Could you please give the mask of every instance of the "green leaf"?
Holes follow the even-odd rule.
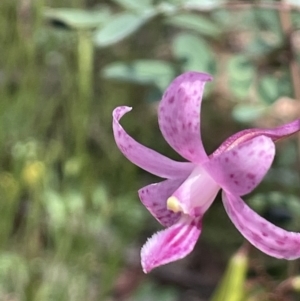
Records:
[[[102,25],[108,21],[110,15],[110,11],[106,6],[101,9],[92,11],[83,10],[79,9],[65,8],[45,8],[43,14],[46,19],[53,22],[61,22],[67,27],[74,29],[94,29]]]
[[[172,47],[174,56],[180,61],[182,62],[183,67],[184,71],[192,70],[213,73],[214,69],[214,58],[212,54],[212,51],[206,41],[195,35],[182,33],[184,34],[180,34],[174,39]]]
[[[117,43],[122,40],[129,36],[135,32],[155,15],[154,11],[152,11],[142,15],[138,15],[131,13],[127,13],[127,12],[116,15],[108,21],[104,27],[96,31],[94,38],[95,43],[97,46],[104,47]]]
[[[228,62],[228,71],[229,83],[229,87],[231,91],[236,97],[240,98],[244,98],[248,95],[250,87],[254,79],[255,73],[255,68],[251,63],[246,56],[238,55],[231,58]]]
[[[293,27],[294,28],[299,28],[300,26],[300,12],[298,11],[293,11],[291,12],[291,16]],[[299,4],[300,6],[300,1]],[[296,1],[298,0],[294,0]]]
[[[186,0],[184,3],[184,7],[188,9],[197,9],[202,11],[205,10],[211,10],[217,8],[219,8],[220,5],[224,3],[224,1],[222,0],[200,0],[202,1],[196,0]]]
[[[149,9],[149,8],[153,7],[153,0],[117,0],[113,0],[113,1],[121,6],[125,9],[127,10],[142,11]]]
[[[138,60],[128,63],[116,62],[106,66],[102,71],[102,75],[107,78],[120,80],[130,82],[141,84],[148,84],[155,85],[163,91],[170,82],[174,76],[174,70],[171,64],[164,61],[156,60]]]
[[[267,75],[260,79],[260,80],[258,88],[259,94],[262,101],[269,104],[273,103],[276,99],[277,100],[280,95],[279,94],[279,83],[278,79],[273,76],[269,75]]]
[[[198,15],[190,13],[184,13],[186,14],[182,14],[169,17],[166,20],[167,24],[168,24],[181,28],[191,30],[193,30],[203,35],[214,37],[218,36],[221,32],[221,30],[217,25],[207,18],[201,15]]]
[[[261,116],[265,111],[267,109],[264,105],[258,104],[239,104],[234,107],[234,108],[232,112],[233,118],[238,121],[247,123],[255,120]]]
[[[244,299],[245,293],[245,282],[247,274],[248,268],[248,255],[246,250],[241,249],[233,255],[230,259],[224,275],[223,276],[216,290],[213,294],[211,301],[223,301],[227,300],[234,301],[240,301]]]
[[[266,10],[268,9],[263,10],[259,8],[255,8],[254,11],[257,24],[260,30],[267,31],[268,31],[273,34],[273,40],[275,36],[277,38],[277,42],[279,42],[282,37],[282,28],[278,12],[274,10]]]
[[[8,294],[12,292],[15,294],[23,294],[30,281],[30,269],[25,259],[16,253],[13,253],[13,251],[5,252],[2,251],[0,254],[0,289],[1,295]]]
[[[50,227],[56,229],[61,227],[65,225],[66,223],[67,216],[65,203],[61,196],[56,192],[51,190],[47,190],[45,193],[43,200],[43,204],[49,220],[48,222]]]

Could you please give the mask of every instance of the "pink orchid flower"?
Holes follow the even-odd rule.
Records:
[[[222,189],[222,200],[228,215],[236,227],[246,239],[256,247],[267,254],[278,258],[293,259],[300,257],[300,234],[286,231],[272,224],[257,214],[240,197],[248,194],[259,184],[271,166],[275,153],[274,141],[290,135],[300,130],[300,120],[272,129],[250,129],[239,132],[229,138],[213,153],[209,156],[205,153],[200,134],[200,113],[203,90],[206,82],[213,80],[209,74],[194,72],[187,72],[177,77],[166,90],[159,105],[158,116],[159,127],[165,139],[171,147],[190,162],[176,162],[138,143],[125,132],[119,122],[120,118],[132,108],[124,106],[118,107],[113,111],[113,128],[115,140],[120,150],[128,159],[141,168],[166,180],[141,188],[138,193],[141,201],[150,212],[166,229],[155,234],[146,242],[141,251],[141,263],[145,273],[158,266],[183,258],[192,251],[201,232],[203,215],[211,205],[220,189]]]

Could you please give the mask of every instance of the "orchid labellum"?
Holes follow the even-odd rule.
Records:
[[[165,92],[159,105],[158,116],[159,127],[165,139],[173,149],[189,162],[176,162],[138,143],[125,132],[119,122],[120,118],[132,108],[124,106],[118,107],[113,111],[113,128],[115,140],[120,150],[128,159],[141,168],[166,180],[141,188],[138,193],[141,201],[150,212],[166,229],[155,234],[146,242],[141,251],[141,261],[144,272],[148,272],[158,266],[183,258],[192,251],[201,232],[203,215],[211,205],[220,189],[222,190],[222,199],[226,212],[236,227],[246,239],[256,247],[267,254],[278,258],[293,259],[300,257],[300,234],[286,231],[272,224],[257,214],[243,201],[241,197],[251,192],[261,181],[271,166],[275,153],[275,141],[292,134],[300,130],[300,120],[272,129],[250,129],[239,132],[227,139],[215,152],[208,156],[205,151],[202,143],[200,131],[200,111],[205,82],[213,80],[209,74],[195,72],[187,72],[177,77],[169,86]]]

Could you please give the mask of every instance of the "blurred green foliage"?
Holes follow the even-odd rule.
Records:
[[[115,146],[111,129],[111,113],[114,107],[125,104],[135,108],[131,118],[125,118],[126,129],[139,141],[179,160],[166,145],[158,131],[155,108],[165,88],[176,75],[187,70],[205,71],[213,74],[216,80],[207,86],[202,119],[203,138],[210,152],[226,137],[244,126],[272,126],[299,116],[296,101],[289,103],[293,109],[286,112],[278,107],[278,97],[295,97],[289,66],[290,59],[300,60],[299,44],[291,44],[282,28],[279,11],[275,1],[268,1],[274,8],[249,5],[239,9],[222,0],[110,0],[22,0],[18,1],[0,0],[0,39],[1,43],[0,70],[0,163],[0,300],[28,300],[32,301],[61,300],[113,300],[119,278],[125,268],[132,266],[140,271],[138,254],[131,261],[128,251],[139,248],[147,233],[151,233],[157,226],[139,202],[136,191],[144,184],[155,180],[126,160]],[[299,165],[299,150],[294,139],[279,145],[277,159],[265,182],[259,188],[259,194],[251,195],[250,204],[262,214],[276,207],[285,217],[288,210],[288,228],[299,231]],[[216,249],[221,242],[224,247],[221,257],[226,258],[241,242],[241,238],[227,221],[220,217],[219,203],[212,208],[202,239]],[[179,300],[179,291],[171,286],[160,286],[149,280],[136,283],[122,300]],[[299,27],[300,7],[290,1],[294,9],[291,13],[292,26]],[[294,30],[292,41],[297,41],[300,32]]]

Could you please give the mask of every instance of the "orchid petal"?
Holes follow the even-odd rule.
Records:
[[[275,142],[279,140],[287,137],[299,131],[300,131],[300,119],[297,120],[275,128],[271,129],[261,129],[257,128],[244,130],[237,133],[225,140],[222,144],[210,157],[214,157],[232,148],[241,143],[262,135],[271,138]]]
[[[171,147],[179,153],[184,158],[195,163],[202,163],[207,157],[206,153],[203,146],[200,133],[200,114],[201,104],[205,83],[212,80],[212,78],[209,74],[194,72],[187,72],[177,77],[170,85],[164,94],[159,106],[158,118],[160,129],[164,137]]]
[[[124,130],[119,121],[123,115],[132,109],[129,107],[124,106],[118,107],[113,111],[113,130],[116,143],[118,147],[124,155],[126,157],[135,164],[141,168],[153,174],[163,178],[172,178],[183,177],[188,176],[193,168],[193,164],[186,162],[180,162],[174,161],[144,146],[139,143],[129,136]]]
[[[199,236],[201,232],[201,224],[200,219],[192,219],[191,217],[183,215],[179,222],[168,228],[153,235],[146,243],[142,248],[141,253],[141,261],[144,273],[146,273],[150,271],[154,268],[183,258],[189,254],[193,250]]]
[[[180,219],[181,213],[176,213],[167,209],[167,200],[172,194],[182,183],[185,179],[170,179],[162,182],[149,185],[142,188],[138,191],[139,196],[141,201],[150,212],[163,226],[168,227],[174,224]]]
[[[213,157],[207,162],[203,166],[215,181],[225,190],[233,194],[242,195],[246,194],[253,190],[261,181],[267,172],[271,165],[275,154],[275,146],[271,138],[263,136],[259,136],[235,146],[232,148],[218,155]]]
[[[257,248],[269,255],[277,258],[292,259],[300,258],[300,233],[290,232],[276,226],[266,220],[260,216],[249,207],[244,202],[239,196],[235,196],[229,193],[223,192],[223,200],[224,206],[230,218],[236,227],[247,240]]]

